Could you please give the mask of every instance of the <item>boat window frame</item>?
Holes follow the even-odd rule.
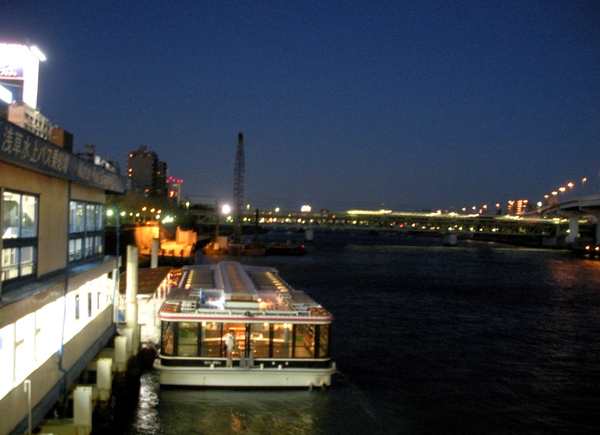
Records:
[[[198,339],[197,356],[202,357],[211,358],[218,357],[222,357],[226,356],[223,343],[222,338],[224,334],[223,322],[208,322],[204,321],[202,322],[198,322]],[[208,353],[205,354],[204,350],[209,349],[208,346],[209,341],[206,340],[206,335],[205,331],[207,330],[206,325],[208,323],[214,323],[219,327],[215,329],[219,332],[215,336],[220,338],[218,355],[212,355]]]
[[[183,357],[218,358],[226,357],[226,353],[223,340],[224,334],[233,327],[236,331],[236,337],[241,334],[240,326],[244,324],[244,338],[238,337],[237,339],[240,352],[248,350],[255,351],[257,347],[251,337],[254,329],[262,327],[262,333],[266,325],[261,323],[225,322],[161,321],[161,353],[166,356]],[[331,324],[292,323],[288,326],[284,323],[269,323],[267,327],[268,335],[268,343],[261,345],[267,349],[266,356],[263,351],[254,359],[300,359],[329,358],[331,344],[330,340]],[[181,342],[180,332],[182,323],[196,325],[194,342],[195,352],[183,355],[180,348]],[[288,340],[276,343],[275,331],[278,325],[289,330]],[[218,337],[219,343],[217,352],[215,352],[214,340]],[[207,323],[214,324],[216,328],[207,328]],[[206,331],[213,331],[208,338],[206,335]],[[280,348],[282,355],[275,355]],[[167,352],[170,345],[172,345],[171,353]],[[248,348],[246,341],[251,342]],[[191,342],[184,345],[191,346]]]

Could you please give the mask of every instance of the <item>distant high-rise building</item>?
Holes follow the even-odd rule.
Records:
[[[52,125],[48,118],[43,115],[39,110],[33,108],[25,103],[16,101],[8,106],[8,113],[7,117],[8,121],[28,131],[33,134],[46,140],[50,140]]]
[[[129,153],[127,160],[127,176],[131,181],[131,187],[133,192],[147,196],[167,196],[166,179],[167,164],[164,162],[159,161],[156,153],[148,150],[146,146],[142,145],[137,150]]]
[[[525,199],[519,200],[509,200],[508,203],[507,214],[515,216],[520,215],[532,210],[532,204],[530,204],[529,200]]]
[[[156,196],[167,196],[168,191],[166,183],[167,177],[167,164],[161,161],[157,161],[154,182],[154,190]]]

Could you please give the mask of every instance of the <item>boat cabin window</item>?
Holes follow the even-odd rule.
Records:
[[[324,357],[329,356],[329,331],[330,325],[319,325],[319,340],[317,343],[318,346],[316,351],[317,353],[317,357]]]
[[[174,329],[176,324],[172,322],[162,322],[161,343],[161,352],[166,355],[174,355],[175,343]]]
[[[225,337],[230,330],[234,330],[237,346],[233,356],[238,357],[252,353],[254,358],[321,358],[329,356],[329,331],[330,325],[302,325],[286,323],[281,324],[261,323],[246,324],[242,323],[198,322],[162,322],[162,347],[161,352],[165,355],[191,357],[195,356],[206,357],[226,357],[225,344]]]
[[[198,323],[194,322],[182,322],[178,324],[177,356],[198,356]]]
[[[293,329],[292,324],[286,323],[282,324],[274,324],[272,331],[272,349],[273,351],[272,356],[275,358],[287,358],[292,357],[293,339]]]
[[[293,357],[298,358],[308,358],[325,357],[329,356],[329,325],[295,325],[294,332],[295,339],[294,344]]]
[[[250,348],[253,353],[254,358],[266,358],[270,356],[270,347],[271,325],[268,323],[261,324],[250,324]]]
[[[202,322],[200,330],[200,356],[217,357],[221,357],[223,354],[222,338],[225,333],[223,330],[223,324],[216,322]]]

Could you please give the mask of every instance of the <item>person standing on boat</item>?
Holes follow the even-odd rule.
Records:
[[[230,330],[229,333],[226,338],[225,343],[226,350],[227,354],[227,367],[231,367],[232,365],[232,356],[235,346],[235,338],[233,330]]]

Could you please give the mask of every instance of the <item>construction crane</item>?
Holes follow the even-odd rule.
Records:
[[[244,157],[243,134],[239,132],[238,136],[238,140],[235,163],[234,176],[234,211],[233,234],[233,243],[241,243],[242,239],[241,234],[241,216],[244,192],[244,182],[245,164]]]

